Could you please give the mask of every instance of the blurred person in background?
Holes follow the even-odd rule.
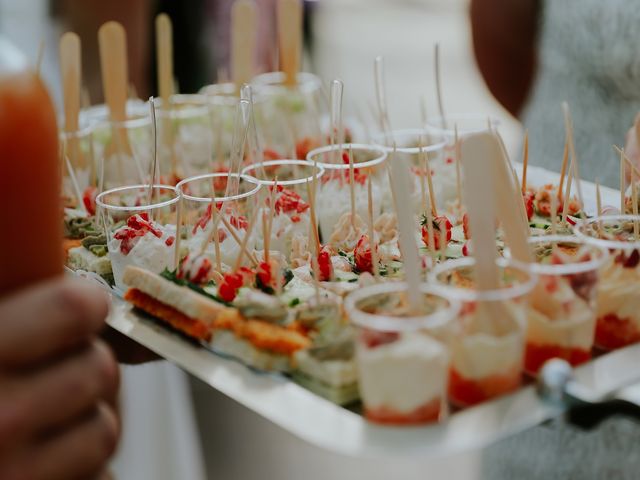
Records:
[[[559,171],[563,154],[565,131],[561,103],[568,101],[574,122],[574,135],[581,176],[591,181],[598,179],[604,184],[618,188],[619,171],[612,145],[624,145],[626,133],[630,151],[638,161],[635,131],[629,129],[640,108],[640,52],[637,47],[640,36],[638,3],[628,0],[585,0],[578,2],[567,0],[471,0],[471,19],[474,48],[478,65],[491,92],[507,110],[522,121],[529,134],[530,162],[554,171]],[[627,418],[612,418],[592,432],[583,432],[558,420],[532,429],[489,448],[483,464],[486,478],[496,479],[637,478],[640,461],[640,426]]]
[[[563,101],[568,101],[574,122],[574,136],[581,176],[590,181],[598,179],[607,186],[618,187],[619,175],[612,145],[624,145],[625,137],[640,109],[640,51],[636,48],[640,39],[638,3],[630,0],[585,0],[578,2],[567,0],[471,0],[471,19],[474,49],[478,65],[491,92],[508,111],[521,120],[529,133],[530,161],[557,172],[561,166],[564,142],[564,121],[560,106]],[[636,133],[628,136],[630,149],[637,152]]]

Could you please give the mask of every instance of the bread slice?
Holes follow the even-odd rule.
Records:
[[[156,274],[141,268],[133,266],[127,266],[123,276],[123,282],[130,287],[123,298],[135,306],[165,322],[184,333],[194,338],[207,341],[211,338],[212,326],[217,316],[226,310],[232,310],[228,314],[229,318],[237,315],[237,311],[212,300],[186,287],[180,286]]]
[[[186,287],[177,285],[159,275],[136,266],[127,266],[123,275],[123,283],[130,287],[138,290],[163,303],[171,306],[188,317],[201,320],[210,325],[221,312],[227,308],[222,304],[217,302]]]

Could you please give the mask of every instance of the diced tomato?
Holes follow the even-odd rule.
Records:
[[[234,228],[239,229],[247,230],[248,226],[248,219],[244,216],[241,215],[237,216],[231,215],[229,218],[229,222]]]
[[[479,379],[473,379],[465,377],[454,368],[450,369],[449,384],[449,396],[453,404],[460,406],[471,406],[510,392],[516,389],[520,386],[522,379],[519,369],[514,368],[506,372],[492,375]]]
[[[438,216],[433,219],[433,231],[434,239],[433,243],[435,250],[440,250],[440,243],[442,235],[444,234],[447,244],[451,240],[452,234],[452,224],[446,216]],[[430,245],[429,238],[429,230],[427,226],[423,224],[422,231],[422,237],[424,244],[428,249]]]
[[[421,406],[410,412],[397,412],[391,407],[382,407],[372,408],[365,406],[364,410],[365,416],[369,421],[380,424],[389,425],[416,425],[437,422],[441,417],[442,399],[438,397]]]
[[[266,148],[263,151],[263,158],[268,161],[279,160],[283,158],[278,152],[272,149]]]
[[[297,159],[305,160],[309,152],[315,148],[319,146],[317,141],[310,137],[305,137],[296,143],[295,150]]]
[[[267,262],[261,262],[257,268],[256,275],[260,281],[264,286],[273,286],[273,280],[272,273],[271,264]]]
[[[523,194],[523,199],[526,211],[528,221],[529,220],[531,220],[534,214],[534,194],[528,191]]]
[[[553,358],[557,358],[564,359],[573,366],[578,366],[590,360],[592,351],[579,348],[563,347],[558,345],[540,344],[528,342],[526,346],[524,368],[527,373],[535,376],[543,366],[545,362]]]
[[[162,231],[154,226],[146,213],[142,213],[131,216],[127,221],[127,226],[121,228],[115,232],[114,237],[116,240],[120,240],[120,250],[124,255],[128,255],[135,245],[140,237],[142,237],[148,233],[151,233],[158,238],[162,238]]]
[[[320,251],[317,257],[318,269],[320,278],[317,280],[322,281],[330,281],[333,277],[333,267],[331,259],[331,252],[328,246],[323,246]]]
[[[354,250],[354,259],[356,266],[360,272],[368,272],[373,273],[373,265],[372,252],[370,244],[368,235],[362,235],[359,239]],[[375,245],[376,250],[378,245]]]
[[[611,350],[623,347],[635,343],[640,342],[640,331],[631,318],[621,318],[613,312],[597,319],[595,339],[595,344],[600,348],[606,350]]]
[[[223,275],[223,279],[218,288],[218,294],[222,300],[228,302],[232,302],[235,298],[239,289],[243,286],[244,280],[243,275],[239,273],[227,273]]]
[[[88,186],[84,191],[82,197],[82,201],[85,208],[88,214],[92,216],[96,214],[96,204],[95,200],[98,193],[98,189],[92,186]]]
[[[170,247],[174,244],[175,240],[175,237],[173,236],[169,236],[165,241],[165,245],[169,247]]]
[[[283,188],[278,188],[279,194],[275,202],[275,210],[278,215],[283,212],[300,214],[307,211],[311,206],[302,199],[299,194],[292,190]]]
[[[394,342],[399,339],[399,332],[389,332],[383,331],[373,330],[366,328],[362,328],[360,331],[360,339],[366,347],[371,349]]]

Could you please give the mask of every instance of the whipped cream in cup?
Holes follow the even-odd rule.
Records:
[[[611,350],[629,345],[640,341],[640,259],[640,237],[634,233],[635,228],[640,232],[640,216],[626,215],[604,215],[579,223],[574,229],[577,236],[592,244],[599,246],[608,250],[610,254],[608,259],[601,271],[598,287],[598,300],[595,345],[604,350]]]
[[[535,263],[521,265],[538,275],[539,281],[531,293],[529,305],[524,368],[527,373],[535,377],[546,361],[552,358],[562,358],[575,367],[590,360],[595,334],[597,307],[597,292],[600,270],[607,260],[608,252],[605,248],[588,243],[585,239],[574,236],[549,235],[528,238],[535,256]],[[510,258],[510,251],[506,250],[505,255]],[[513,260],[514,264],[521,264]]]
[[[308,237],[310,226],[310,205],[308,194],[307,185],[311,186],[315,178],[318,185],[325,171],[323,167],[304,160],[283,159],[256,163],[243,168],[242,173],[253,178],[265,188],[264,198],[259,206],[260,210],[256,219],[256,228],[258,232],[263,232],[263,212],[268,220],[271,213],[269,202],[277,179],[277,192],[273,192],[275,206],[271,227],[270,250],[281,252],[288,260],[292,252],[292,240],[294,235],[298,234],[304,237]],[[261,234],[256,240],[256,249],[264,249],[264,238]]]
[[[475,258],[467,257],[441,263],[430,272],[430,280],[439,293],[462,303],[461,310],[454,323],[455,333],[450,339],[452,359],[449,375],[449,398],[452,403],[461,407],[471,406],[515,390],[521,385],[524,356],[524,349],[529,295],[537,282],[537,276],[527,269],[509,262],[502,258],[497,260],[500,282],[499,288],[493,290],[477,291],[474,285]],[[485,311],[492,315],[481,314],[480,301]]]
[[[179,182],[176,188],[183,200],[183,225],[186,250],[181,257],[187,254],[193,257],[203,253],[210,258],[213,265],[218,262],[214,235],[217,235],[220,249],[220,263],[228,267],[233,267],[240,252],[241,248],[235,237],[242,242],[248,229],[248,224],[256,208],[258,196],[262,186],[255,178],[246,175],[229,173],[214,173],[195,176]],[[262,233],[254,226],[246,245],[247,249],[251,252],[255,246],[255,241]],[[227,194],[228,186],[237,186],[237,194]],[[250,261],[244,256],[243,265]],[[217,209],[213,216],[212,205]],[[223,216],[228,226],[222,220]],[[217,232],[213,231],[215,225]]]
[[[446,344],[437,339],[449,326],[459,309],[459,304],[434,292],[431,285],[420,284],[421,302],[420,312],[411,312],[408,304],[406,283],[395,282],[369,285],[350,293],[345,300],[345,309],[350,321],[356,327],[356,357],[360,392],[366,418],[372,422],[390,425],[412,425],[438,422],[447,416],[446,394],[447,374],[450,356]]]
[[[133,185],[113,189],[103,192],[96,197],[97,214],[103,225],[107,239],[107,246],[113,272],[116,288],[125,291],[127,286],[121,281],[125,268],[130,264],[159,274],[166,269],[173,270],[175,260],[177,210],[180,197],[174,186],[154,185],[152,189],[147,185]]]
[[[353,154],[354,172],[354,185],[356,213],[365,223],[368,216],[368,203],[367,176],[372,175],[373,214],[375,219],[381,214],[384,193],[388,188],[388,181],[387,172],[383,167],[388,155],[385,149],[380,146],[364,144],[335,144],[314,149],[308,153],[307,160],[324,168],[326,172],[318,185],[316,209],[317,211],[319,228],[324,239],[329,239],[343,215],[351,212],[350,187],[350,171],[348,157],[350,150]]]

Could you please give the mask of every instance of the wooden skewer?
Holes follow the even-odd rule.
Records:
[[[420,136],[419,154],[420,166],[422,173],[419,177],[421,197],[421,212],[426,212],[428,208],[427,205],[427,184],[426,175],[430,173],[428,169],[427,163],[423,154],[422,149],[423,142],[422,140],[422,136]]]
[[[432,209],[427,209],[425,215],[427,227],[427,244],[430,256],[434,257],[435,253],[435,241],[434,224],[433,226],[434,219]]]
[[[619,173],[620,179],[619,177],[620,200],[620,214],[624,214],[626,209],[625,208],[625,194],[626,188],[625,169],[624,152],[622,149],[618,149],[620,154]]]
[[[638,213],[638,205],[637,182],[635,172],[631,169],[631,190],[632,210],[633,216],[637,217]],[[634,240],[637,240],[639,238],[640,228],[638,220],[635,218],[633,222],[634,236]]]
[[[122,25],[113,21],[109,21],[101,26],[98,33],[102,78],[105,101],[108,106],[111,121],[120,125],[127,120],[126,110],[128,78],[126,33]],[[131,157],[133,154],[126,130],[120,126],[114,129],[115,142],[112,142],[116,152]],[[123,179],[125,184],[127,179]]]
[[[268,264],[269,261],[270,249],[270,244],[273,220],[275,216],[275,207],[277,192],[278,184],[278,180],[276,175],[270,194],[269,201],[269,211],[266,216],[266,212],[263,212],[263,232],[264,236],[265,260]],[[266,220],[266,226],[265,223],[265,216],[267,217]]]
[[[183,218],[182,214],[183,202],[182,203],[183,198],[181,194],[179,194],[176,210],[176,230],[174,246],[174,269],[176,273],[179,268],[180,264],[180,255],[181,233]]]
[[[441,84],[440,57],[440,51],[439,44],[435,42],[434,51],[434,67],[436,86],[436,91],[439,111],[441,120],[441,125],[443,129],[447,129],[447,123],[444,110],[443,104]]]
[[[86,166],[84,157],[77,138],[73,135],[79,131],[80,92],[81,88],[81,45],[79,36],[72,32],[67,32],[61,37],[59,48],[59,56],[62,81],[64,104],[64,131],[68,134],[67,141],[68,152],[72,165],[76,165],[81,168]]]
[[[332,147],[339,145],[331,150],[331,162],[335,164],[339,163],[342,152],[342,110],[343,88],[343,83],[339,80],[333,80],[331,83],[330,98],[330,143]]]
[[[434,217],[438,217],[438,210],[431,172],[430,164],[427,152],[422,152],[424,159],[424,163],[426,167],[425,173],[427,180],[428,192],[431,205],[431,209]]]
[[[255,51],[257,43],[257,32],[258,28],[257,19],[257,10],[256,3],[252,0],[236,0],[233,4],[231,12],[231,67],[232,77],[238,91],[239,91],[243,84],[249,83],[254,76],[254,67]]]
[[[529,141],[528,130],[525,132],[523,150],[523,160],[522,181],[522,185],[521,189],[523,194],[525,194],[527,189],[527,172],[529,153]]]
[[[293,86],[297,85],[297,77],[300,62],[302,39],[302,4],[301,0],[278,0],[277,9],[277,22],[279,45],[279,51],[281,67],[285,75],[285,85],[289,86]]]
[[[624,161],[630,169],[634,171],[636,176],[640,177],[640,169],[638,169],[628,157],[624,151],[624,150],[619,148],[619,147],[614,145],[614,149],[619,153],[624,160]]]
[[[568,207],[570,202],[571,196],[571,187],[572,185],[574,168],[573,167],[573,158],[572,158],[569,165],[569,171],[565,191],[563,207],[562,214],[562,222],[563,226],[567,227],[567,221]]]
[[[566,169],[568,164],[569,154],[569,150],[568,133],[565,137],[565,142],[561,169],[559,182],[556,196],[560,199],[562,198],[563,188],[564,184],[564,180],[566,173]]]
[[[148,192],[148,203],[150,206],[153,202],[154,185],[155,183],[158,165],[157,144],[157,139],[156,116],[154,101],[153,97],[150,97],[148,102],[150,111],[152,138],[152,151],[151,168]]]
[[[596,179],[596,200],[597,212],[597,216],[600,217],[602,216],[602,203],[600,187],[600,183],[599,179]],[[598,231],[602,233],[602,221],[598,221]]]
[[[410,184],[408,166],[405,162],[395,161],[395,147],[390,162],[390,167],[393,172],[391,188],[395,190],[395,194],[398,202],[396,205],[396,213],[398,221],[400,248],[403,256],[404,264],[405,278],[408,285],[408,298],[411,311],[416,314],[420,311],[421,297],[419,286],[420,282],[420,267],[421,263],[415,239],[415,226],[413,220],[411,210],[399,207],[410,205],[409,188]]]
[[[270,236],[268,230],[268,214],[266,210],[262,210],[262,229],[264,248],[264,261],[269,264],[269,260],[270,254],[269,255],[270,248]]]
[[[77,199],[77,203],[82,209],[86,214],[87,211],[82,198],[82,194],[80,189],[74,169],[68,155],[64,154],[65,163],[74,191],[74,193]]]
[[[388,138],[392,130],[391,128],[386,99],[384,73],[384,59],[381,55],[375,58],[374,65],[374,75],[376,98],[378,109],[378,115],[380,127],[387,138]]]
[[[162,13],[157,16],[155,21],[158,77],[158,91],[161,98],[165,114],[162,119],[162,143],[170,153],[171,169],[171,174],[177,178],[177,157],[175,149],[172,120],[172,106],[171,99],[175,92],[173,77],[174,73],[173,62],[173,33],[172,24],[170,18],[167,14]]]
[[[356,221],[355,223],[357,213],[356,209],[355,192],[355,188],[354,163],[353,158],[352,149],[353,148],[349,147],[349,182],[350,194],[351,216],[351,221],[354,231],[356,231]]]
[[[250,253],[247,248],[247,244],[252,232],[254,226],[257,213],[257,209],[256,209],[249,220],[249,222],[240,246],[240,251],[236,260],[234,271],[238,270],[240,268],[244,254],[247,253],[247,257],[253,262],[257,263],[256,259],[253,255],[249,255]],[[220,215],[221,219],[224,216]]]
[[[374,222],[373,205],[372,182],[371,175],[367,175],[368,209],[368,219],[369,241],[370,247],[371,249],[372,265],[373,274],[376,279],[379,276],[378,253],[376,249]]]
[[[214,242],[214,246],[216,258],[216,267],[218,272],[222,272],[221,257],[221,251],[219,235],[218,229],[221,216],[217,210],[216,204],[214,199],[212,198],[211,204],[212,218],[213,224],[212,233]]]
[[[243,249],[243,240],[239,238],[239,237],[235,229],[228,221],[225,217],[223,213],[219,213],[218,215],[220,219],[233,238],[243,251],[244,255],[246,255],[254,265],[258,266],[258,262],[254,255],[246,249],[246,244]]]
[[[573,131],[573,124],[568,104],[564,101],[562,106],[563,110],[566,128],[569,134],[569,150],[573,167],[573,176],[576,186],[576,190],[579,203],[583,208],[584,204],[584,198],[582,194],[582,190],[579,171],[579,163],[577,155],[576,155]]]
[[[461,172],[460,149],[460,145],[458,133],[458,129],[457,124],[454,124],[454,156],[456,176],[456,197],[458,208],[462,208],[462,183]]]
[[[310,220],[313,238],[314,247],[317,255],[320,251],[321,247],[319,237],[317,225],[315,206],[315,193],[312,189],[312,186],[308,180],[306,183],[307,191],[309,199],[310,211]]]
[[[553,235],[557,235],[557,220],[558,200],[558,196],[556,195],[551,194],[551,231]]]

